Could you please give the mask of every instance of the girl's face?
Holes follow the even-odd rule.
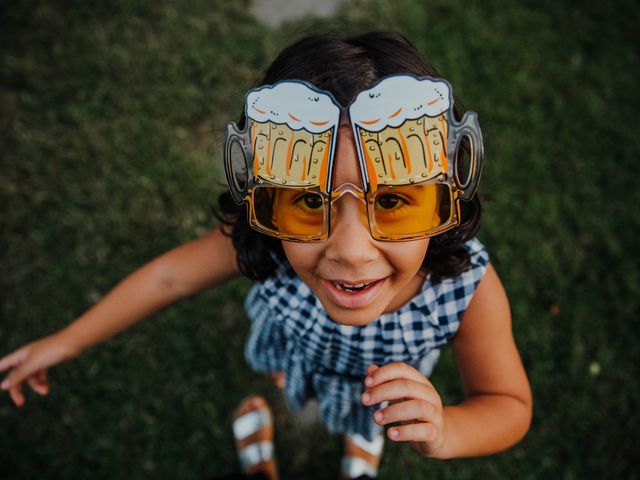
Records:
[[[330,236],[326,241],[317,243],[303,243],[283,241],[283,248],[290,263],[295,271],[317,296],[331,318],[339,324],[361,326],[372,322],[382,314],[398,309],[419,292],[424,279],[424,273],[420,270],[430,239],[396,242],[385,242],[374,240],[369,231],[363,203],[353,195],[343,195],[335,204]],[[352,130],[346,123],[340,126],[334,166],[333,185],[337,187],[348,182],[363,187]]]

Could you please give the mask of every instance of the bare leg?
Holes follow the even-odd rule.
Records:
[[[281,389],[284,389],[285,385],[285,375],[283,371],[278,371],[276,372],[271,372],[267,373],[267,376],[269,376],[276,386]]]

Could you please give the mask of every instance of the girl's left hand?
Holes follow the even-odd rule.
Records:
[[[441,453],[446,439],[446,428],[441,398],[431,382],[417,370],[404,363],[397,362],[380,367],[371,364],[367,369],[368,374],[364,381],[367,389],[361,396],[362,403],[368,407],[388,400],[391,404],[375,412],[374,421],[381,425],[396,424],[387,430],[387,436],[394,441],[412,441],[415,449],[424,456],[435,457]]]

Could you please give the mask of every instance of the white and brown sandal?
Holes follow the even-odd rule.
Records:
[[[237,408],[233,416],[233,431],[237,450],[242,472],[248,475],[263,473],[270,479],[277,479],[276,467],[274,455],[273,432],[273,417],[268,404],[264,398],[259,396],[252,396],[244,399]]]
[[[377,477],[378,469],[383,448],[384,442],[384,436],[381,434],[371,442],[361,435],[357,434],[345,434],[344,453],[341,465],[341,479],[354,479],[364,475],[373,478]]]

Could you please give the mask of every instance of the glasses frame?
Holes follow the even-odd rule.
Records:
[[[476,113],[467,111],[459,123],[455,120],[452,113],[454,106],[451,87],[447,80],[404,74],[385,77],[359,93],[365,93],[391,77],[404,76],[447,83],[450,94],[450,107],[445,113],[447,128],[447,141],[446,152],[454,152],[453,156],[449,155],[448,171],[435,179],[428,180],[424,183],[438,183],[447,185],[450,196],[450,215],[446,222],[436,228],[421,232],[404,235],[386,235],[377,228],[374,212],[377,187],[372,187],[357,126],[351,120],[349,110],[353,101],[346,107],[341,106],[330,92],[319,89],[309,82],[298,80],[284,80],[271,85],[265,85],[248,92],[245,98],[245,128],[241,131],[235,122],[229,122],[226,128],[223,153],[225,172],[231,195],[237,204],[247,204],[248,224],[257,231],[279,239],[298,242],[314,242],[326,240],[330,236],[332,204],[343,194],[342,185],[332,190],[332,177],[337,139],[337,131],[332,132],[331,148],[328,159],[326,193],[322,186],[304,187],[293,187],[267,181],[252,175],[254,154],[251,142],[251,127],[253,122],[247,113],[248,106],[246,100],[251,92],[283,83],[300,83],[319,94],[327,96],[340,111],[340,118],[347,118],[353,130],[364,189],[353,185],[348,191],[365,202],[369,229],[370,233],[374,239],[384,241],[408,241],[436,236],[456,227],[460,221],[460,201],[469,201],[475,193],[481,176],[484,154],[482,137]],[[282,233],[261,224],[255,212],[255,190],[267,186],[308,190],[322,197],[324,214],[322,232],[317,235],[306,235]],[[462,147],[462,140],[465,136],[469,141],[470,160],[466,180],[459,177],[460,166],[459,152]],[[241,159],[233,152],[233,148],[239,148],[242,155]],[[244,180],[240,180],[236,174],[244,172]]]

